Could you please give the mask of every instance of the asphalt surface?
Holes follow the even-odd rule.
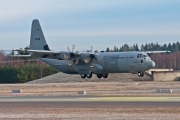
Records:
[[[59,106],[64,105],[62,106],[66,105],[71,106],[71,105],[80,106],[86,106],[84,105],[92,106],[90,105],[95,106],[97,106],[102,105],[100,106],[107,105],[115,106],[119,107],[120,105],[120,107],[125,106],[142,106],[146,107],[151,106],[162,107],[160,106],[175,107],[180,107],[180,102],[174,101],[176,102],[160,101],[81,101],[83,102],[77,101],[71,101],[73,102],[67,101],[68,102],[64,101],[62,101],[56,102],[58,101],[48,102],[50,101],[46,102],[45,101],[43,102],[38,101],[36,102],[0,102],[0,106],[3,105],[36,105],[37,108],[38,104],[40,106]]]
[[[163,120],[167,119],[169,120],[174,119],[179,119],[180,117],[179,113],[180,109],[180,97],[106,97],[84,96],[0,96],[0,120],[21,120],[19,119],[27,120],[60,120],[58,119],[67,120],[100,120],[98,119],[108,120],[112,119],[117,120],[121,119],[126,120],[132,119],[133,120],[138,120],[143,119],[150,120],[154,119]]]
[[[122,103],[127,102],[137,103],[138,104],[144,102],[151,103],[151,101],[154,105],[156,102],[159,103],[164,102],[180,104],[180,97],[104,97],[86,96],[0,96],[0,102],[80,102],[113,102],[111,103],[116,102]]]

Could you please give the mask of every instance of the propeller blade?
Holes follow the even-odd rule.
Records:
[[[77,57],[76,59],[76,64],[80,63],[79,62],[79,59]]]
[[[93,46],[90,46],[91,51],[91,55],[93,52]]]
[[[64,59],[67,60],[68,60],[69,56],[65,54],[64,55]]]
[[[72,52],[73,52],[76,46],[73,44],[72,47]]]
[[[91,60],[89,59],[84,59],[84,62],[87,63]]]
[[[70,65],[73,65],[73,61],[71,59],[68,64],[68,65],[72,66]]]
[[[67,48],[68,52],[70,52],[70,49],[68,45]]]

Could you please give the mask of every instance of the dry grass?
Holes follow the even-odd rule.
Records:
[[[128,90],[149,90],[163,88],[171,88],[169,89],[175,88],[173,89],[179,88],[180,84],[180,82],[155,82],[151,81],[147,82],[148,81],[145,81],[141,82],[86,82],[66,83],[58,83],[30,84],[1,84],[0,87],[0,95],[7,95],[11,94],[12,90],[15,89],[22,89],[23,91],[23,93],[33,93],[44,94],[42,95],[54,92],[55,93],[72,92],[76,92],[81,90],[85,90],[90,95],[165,95],[167,94],[161,94],[153,92],[152,93],[140,92],[125,92]],[[178,92],[174,92],[172,93],[167,95],[179,95],[180,93]]]

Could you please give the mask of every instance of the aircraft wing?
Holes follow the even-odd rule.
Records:
[[[93,60],[98,61],[95,55],[90,53],[81,53],[77,52],[77,54],[75,51],[75,53],[67,51],[58,51],[42,50],[32,50],[34,49],[26,50],[18,49],[14,51],[25,51],[30,53],[30,55],[12,55],[9,57],[25,57],[40,58],[49,58],[53,59],[66,60],[70,60],[72,64],[72,62],[73,62],[80,63],[78,62],[84,63],[88,63],[92,60],[95,59]]]
[[[32,53],[29,55],[9,55],[9,57],[27,57],[40,58],[38,57],[48,58],[59,59],[55,56],[61,53],[59,51],[55,51],[43,50],[27,50],[17,49],[13,51],[24,51]]]
[[[31,55],[7,55],[10,57],[31,57]]]
[[[56,56],[60,55],[60,52],[59,51],[55,51],[43,50],[27,50],[27,53],[28,51],[31,55],[31,57],[36,58],[49,58],[54,59],[58,59],[60,58]]]
[[[13,51],[22,51],[26,52],[39,53],[52,54],[56,54],[61,53],[59,51],[55,51],[45,50],[27,50],[17,49]]]
[[[144,51],[148,54],[159,53],[170,53],[172,51]]]
[[[61,52],[57,51],[53,51],[43,50],[27,50],[27,52],[37,53],[46,54],[59,54]]]

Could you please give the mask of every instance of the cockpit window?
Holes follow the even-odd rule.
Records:
[[[149,56],[147,55],[139,54],[138,53],[137,58],[145,58]]]

